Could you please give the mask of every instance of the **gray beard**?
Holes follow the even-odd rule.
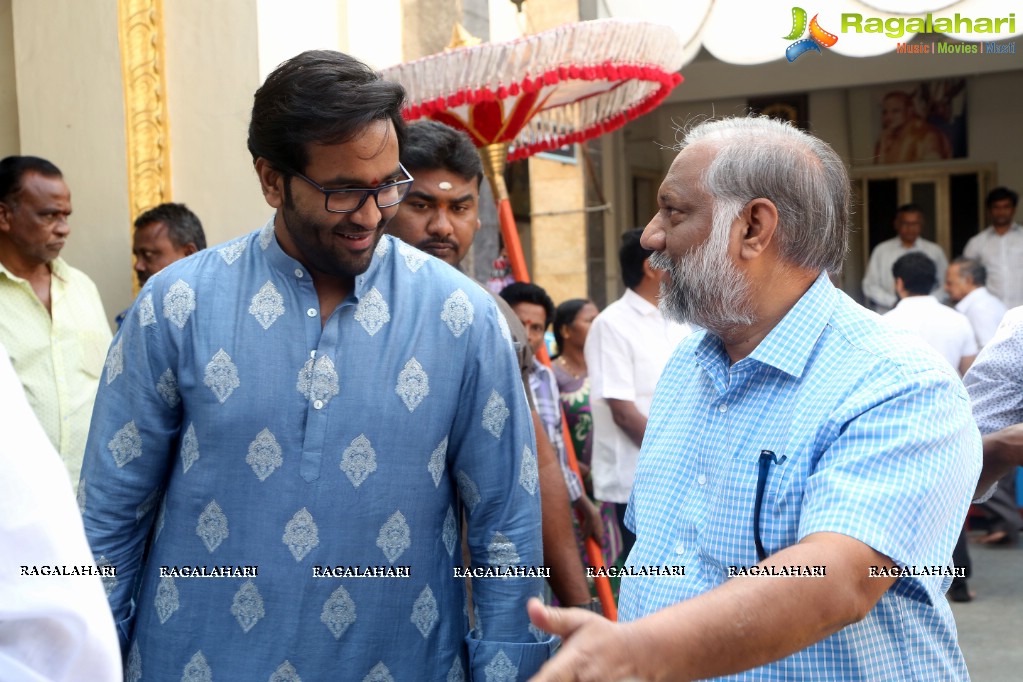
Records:
[[[728,330],[750,325],[755,321],[749,285],[727,255],[728,225],[718,225],[715,218],[711,236],[701,245],[692,249],[675,260],[663,252],[655,252],[649,259],[651,267],[668,272],[669,278],[660,284],[659,308],[665,317],[676,322],[695,324],[721,336]]]

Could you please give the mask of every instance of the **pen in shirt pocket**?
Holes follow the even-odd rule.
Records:
[[[762,561],[768,557],[761,541],[760,523],[761,509],[768,476],[772,464],[780,465],[786,461],[787,455],[777,456],[772,450],[761,450],[759,457],[759,466],[753,518],[753,524],[754,538],[758,561]]]

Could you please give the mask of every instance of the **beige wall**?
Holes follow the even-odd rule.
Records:
[[[130,301],[131,269],[126,256],[123,269],[111,265],[129,251],[129,238],[124,111],[117,29],[117,4],[113,2],[66,2],[59,0],[14,0],[12,13],[17,90],[17,115],[21,153],[46,157],[61,167],[73,197],[72,234],[62,255],[96,282],[110,316]]]
[[[968,88],[968,135],[969,159],[978,162],[996,161],[998,165],[997,183],[1011,188],[1018,192],[1023,192],[1023,123],[1020,116],[1023,111],[1023,69],[1012,72],[981,75],[970,80]],[[1017,221],[1023,220],[1023,212],[1017,212]]]
[[[246,145],[247,129],[254,91],[259,86],[256,5],[248,0],[175,0],[164,3],[165,16],[168,106],[171,147],[172,200],[185,203],[200,217],[211,246],[255,229],[265,223],[272,211],[263,199]]]
[[[0,0],[0,158],[10,155],[20,154],[20,140],[19,135],[14,44],[12,17],[12,0]]]

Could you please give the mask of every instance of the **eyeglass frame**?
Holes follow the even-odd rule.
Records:
[[[372,195],[379,211],[397,206],[406,199],[414,182],[414,178],[399,161],[399,168],[406,178],[395,182],[387,183],[376,188],[355,188],[329,189],[322,186],[304,174],[285,167],[280,167],[285,174],[297,176],[324,194],[324,208],[327,212],[337,214],[345,214],[357,212],[364,206],[368,198]],[[354,193],[355,192],[363,192],[362,197],[354,208],[342,210],[329,209],[330,196],[336,194]],[[393,187],[407,187],[396,202],[383,206],[379,205],[379,193]]]

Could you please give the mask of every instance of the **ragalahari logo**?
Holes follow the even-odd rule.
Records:
[[[819,26],[816,14],[809,24],[809,37],[800,39],[807,30],[807,14],[801,7],[792,7],[792,14],[793,23],[791,32],[783,39],[790,40],[797,40],[786,49],[786,56],[789,62],[793,62],[800,56],[809,51],[822,52],[821,47],[829,48],[837,43],[839,37],[826,31]]]

